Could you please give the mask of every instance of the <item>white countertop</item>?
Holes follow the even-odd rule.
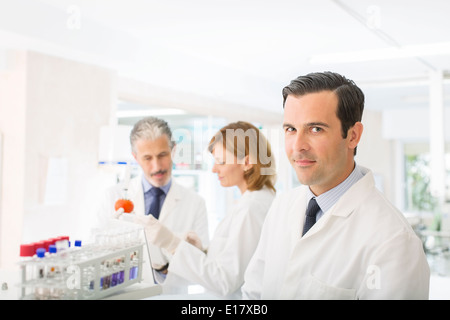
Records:
[[[17,284],[20,282],[19,271],[17,270],[6,270],[0,269],[0,300],[18,300],[20,296],[19,288]],[[430,281],[430,300],[450,300],[450,277],[444,277],[436,275],[432,275]],[[205,297],[201,295],[192,295],[193,300],[200,298],[202,299]],[[190,299],[189,295],[185,295],[182,297],[178,297],[181,299]],[[2,287],[6,282],[7,289],[3,291]],[[156,295],[151,299],[158,299],[157,292],[155,291]],[[162,296],[160,297],[166,299],[168,296]],[[177,299],[174,295],[173,299]]]
[[[135,299],[142,299],[153,296],[161,294],[162,290],[160,285],[150,284],[143,282],[133,284],[127,287],[122,290],[118,291],[110,296],[102,298],[108,300],[113,299],[126,300]],[[0,300],[20,300],[20,287],[17,285],[21,282],[20,275],[20,270],[6,270],[0,269]],[[6,286],[8,288],[5,290],[1,288]]]

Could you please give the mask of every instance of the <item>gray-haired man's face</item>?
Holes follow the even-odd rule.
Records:
[[[139,139],[135,142],[133,156],[141,167],[147,180],[155,187],[160,187],[168,183],[171,177],[172,169],[172,150],[170,147],[170,142],[167,136],[164,135],[154,140]]]

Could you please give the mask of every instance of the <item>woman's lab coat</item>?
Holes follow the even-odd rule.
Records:
[[[264,220],[275,194],[272,190],[264,188],[257,191],[246,191],[218,225],[208,248],[207,254],[187,242],[182,241],[172,258],[169,267],[169,275],[174,274],[187,280],[192,283],[201,285],[211,292],[219,296],[231,299],[241,297],[240,288],[243,282],[244,272],[257,245]]]
[[[242,289],[244,299],[429,299],[429,289],[430,271],[421,241],[415,233],[401,212],[391,205],[375,187],[373,175],[368,169],[361,168],[365,175],[347,191],[329,211],[325,213],[305,235],[301,237],[306,206],[307,186],[301,186],[276,198],[268,214],[263,228],[260,242],[245,274],[245,282]]]

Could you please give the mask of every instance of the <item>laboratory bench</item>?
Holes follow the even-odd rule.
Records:
[[[119,291],[110,296],[106,297],[102,299],[116,299],[120,300],[125,299],[150,299],[155,300],[160,299],[166,299],[171,296],[161,295],[161,287],[158,285],[148,284],[141,282],[132,285],[121,291]],[[20,297],[20,289],[18,285],[20,282],[20,275],[19,270],[4,270],[0,269],[0,282],[1,286],[0,291],[0,300],[18,300]],[[450,300],[450,276],[442,276],[438,274],[432,274],[430,280],[430,300]],[[177,299],[190,299],[192,296],[192,300],[199,299],[204,299],[204,295],[200,294],[194,294],[192,295],[185,295],[178,297],[175,295],[170,298]]]
[[[143,299],[162,294],[162,289],[160,285],[147,283],[143,281],[142,282],[136,283],[117,291],[110,295],[103,297],[102,300],[134,300]],[[19,300],[21,296],[21,289],[19,285],[21,280],[20,270],[18,269],[8,270],[0,269],[0,300]]]

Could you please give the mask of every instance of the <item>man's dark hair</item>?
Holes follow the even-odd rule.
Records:
[[[283,99],[283,109],[288,95],[301,96],[311,93],[315,93],[323,91],[331,91],[335,92],[338,98],[337,116],[341,122],[342,135],[345,140],[348,130],[357,122],[361,121],[364,108],[364,95],[361,89],[352,81],[339,74],[331,72],[317,72],[298,77],[290,82],[288,86],[284,87],[282,91]]]

